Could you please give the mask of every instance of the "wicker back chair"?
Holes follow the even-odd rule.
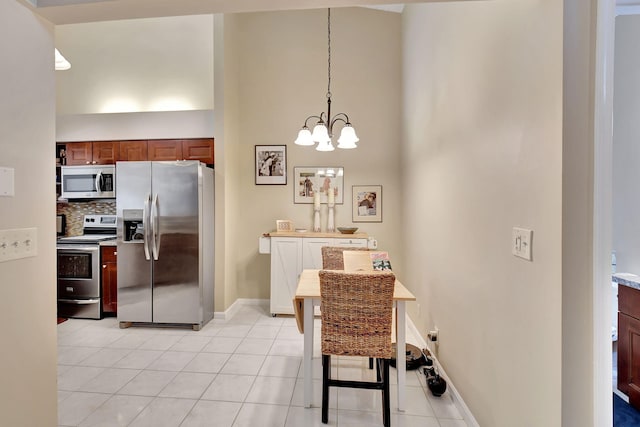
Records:
[[[390,427],[389,363],[393,353],[391,339],[393,298],[395,275],[390,272],[350,272],[323,270],[319,272],[321,300],[321,345],[323,370],[322,415],[322,423],[328,423],[329,387],[351,387],[381,390],[383,402],[383,423],[385,427]],[[376,358],[376,382],[331,380],[330,355],[371,357]]]
[[[350,251],[362,250],[366,251],[370,250],[368,248],[358,247],[327,246],[326,246],[321,248],[322,256],[322,261],[323,269],[328,270],[344,270],[344,262],[343,253],[345,250]]]

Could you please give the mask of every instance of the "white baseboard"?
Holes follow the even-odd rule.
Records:
[[[427,344],[408,315],[406,319],[407,328],[409,331],[408,336],[412,336],[418,342],[413,344],[422,349],[427,348],[429,350],[440,375],[446,380],[448,389],[451,393],[457,406],[469,427],[481,427],[478,423],[448,376],[435,356],[435,352]]]
[[[267,299],[251,299],[239,298],[228,308],[223,312],[214,312],[214,319],[222,320],[226,320],[234,316],[237,312],[242,306],[264,306],[269,307],[270,301]]]

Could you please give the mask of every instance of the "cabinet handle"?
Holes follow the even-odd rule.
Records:
[[[103,264],[102,267],[103,269],[106,268],[106,264]]]
[[[115,256],[117,256],[117,251],[116,251],[112,254]]]
[[[88,161],[86,161],[86,164],[90,164],[90,162]]]

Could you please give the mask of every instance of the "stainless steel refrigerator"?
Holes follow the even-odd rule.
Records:
[[[133,323],[190,324],[196,331],[213,318],[214,310],[214,171],[197,161],[129,162],[116,163],[117,253],[117,316],[121,327],[129,327]]]

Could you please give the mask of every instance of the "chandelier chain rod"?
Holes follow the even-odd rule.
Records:
[[[331,84],[331,19],[330,8],[328,8],[328,15],[327,23],[328,29],[327,33],[328,37],[328,79],[327,94],[327,98],[331,99],[331,88],[330,90]]]

